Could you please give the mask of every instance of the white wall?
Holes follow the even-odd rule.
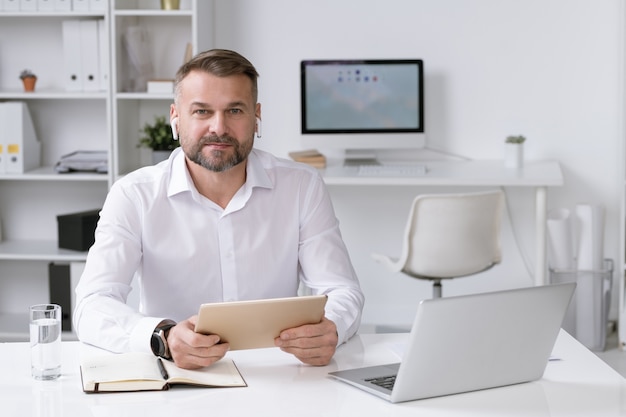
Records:
[[[503,152],[503,138],[510,134],[525,134],[527,159],[558,159],[562,165],[566,186],[549,191],[549,208],[572,207],[581,202],[600,204],[606,208],[605,256],[618,260],[620,195],[623,129],[623,9],[621,0],[325,0],[305,1],[283,0],[216,0],[216,47],[235,49],[247,56],[260,72],[260,100],[263,106],[263,136],[256,145],[284,157],[289,150],[299,149],[299,61],[307,58],[423,58],[426,71],[426,127],[431,148],[474,159],[500,159]],[[330,187],[344,236],[367,296],[364,323],[401,324],[410,323],[417,299],[430,297],[430,285],[387,272],[368,257],[373,250],[396,254],[412,194],[425,191],[400,187]],[[505,226],[504,264],[478,278],[460,279],[445,285],[448,294],[530,285],[534,261],[532,193],[527,190],[507,189],[513,227]],[[611,316],[616,316],[616,284]]]

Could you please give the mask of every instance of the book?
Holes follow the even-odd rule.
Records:
[[[190,370],[179,368],[172,362],[164,360],[149,353],[137,352],[114,354],[88,357],[81,360],[80,368],[83,390],[88,393],[109,392],[149,391],[166,390],[176,384],[206,387],[243,387],[248,386],[231,358],[224,358],[207,367],[194,370]]]
[[[152,79],[147,81],[147,93],[173,93],[174,89],[174,80],[162,79]]]
[[[290,152],[289,156],[295,161],[308,164],[317,168],[324,168],[326,165],[326,157],[315,149],[308,149],[310,150],[294,151]]]

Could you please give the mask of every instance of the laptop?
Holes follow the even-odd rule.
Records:
[[[576,285],[574,282],[425,300],[419,304],[416,316],[400,363],[331,372],[330,377],[343,381],[394,403],[429,398],[533,381],[542,378]]]

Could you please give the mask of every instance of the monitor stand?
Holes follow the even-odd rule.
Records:
[[[366,150],[346,149],[344,156],[344,166],[350,166],[373,165],[381,165],[377,158],[377,153],[373,150]]]

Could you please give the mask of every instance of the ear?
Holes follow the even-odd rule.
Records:
[[[176,117],[171,120],[171,126],[173,138],[176,140],[178,139],[178,117]]]

